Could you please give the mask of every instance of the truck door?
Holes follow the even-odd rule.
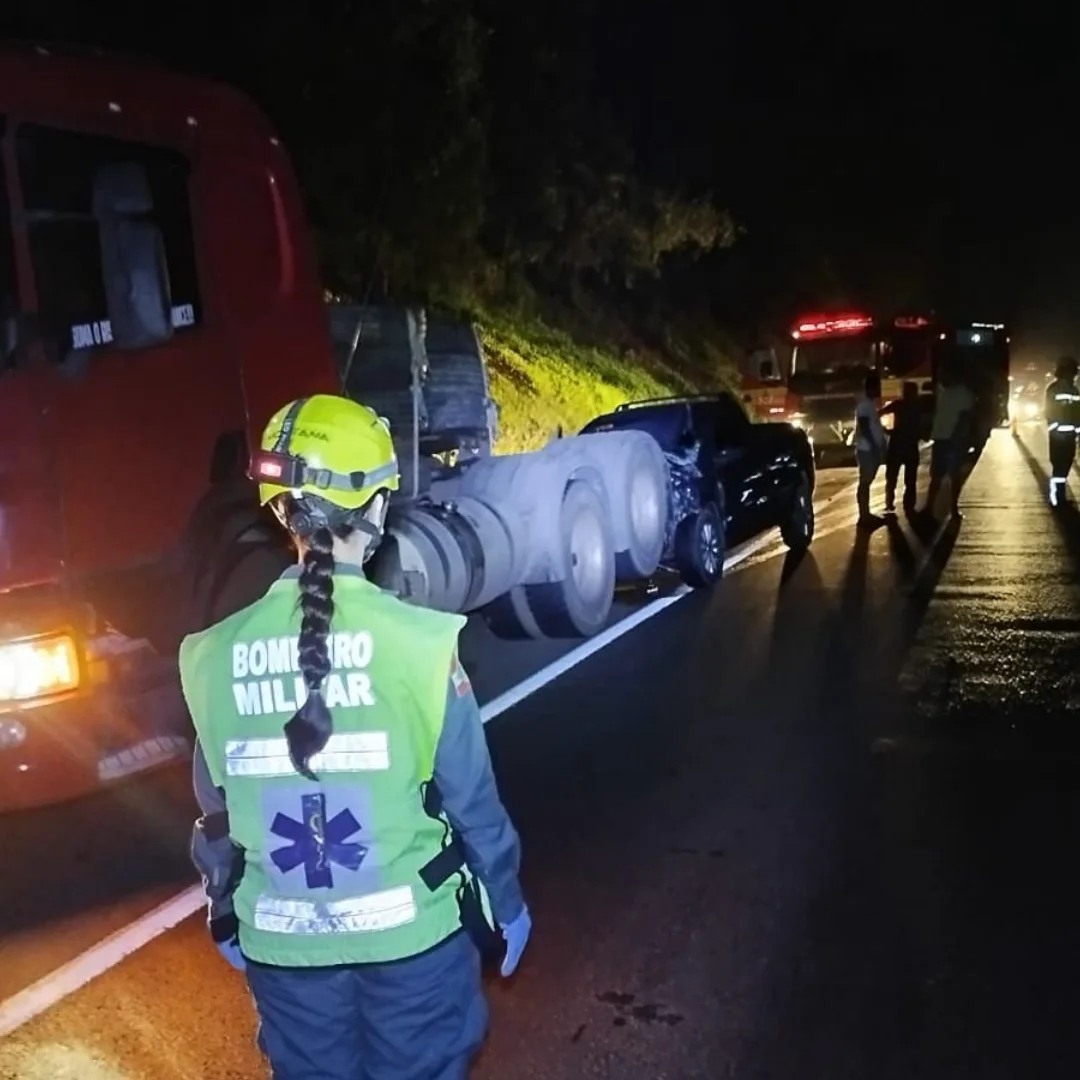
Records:
[[[44,428],[43,375],[39,364],[34,365],[20,338],[22,326],[7,176],[8,159],[6,154],[0,161],[0,590],[50,580],[59,574],[63,561],[63,537],[50,451]],[[5,132],[0,116],[0,138]]]
[[[211,450],[219,434],[244,426],[238,370],[221,333],[214,333],[204,312],[189,186],[190,162],[176,151],[131,140],[23,123],[11,134],[11,153],[18,170],[37,312],[43,331],[57,476],[63,502],[70,570],[96,575],[159,557],[171,548],[207,482]]]

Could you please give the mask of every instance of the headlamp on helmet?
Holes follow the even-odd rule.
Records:
[[[259,450],[252,454],[248,472],[249,478],[260,483],[269,483],[288,489],[316,488],[325,491],[359,492],[396,478],[398,471],[395,461],[370,471],[357,471],[346,474],[326,468],[311,468],[301,456],[269,450]]]

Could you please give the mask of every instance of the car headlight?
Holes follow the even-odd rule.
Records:
[[[1032,419],[1038,416],[1039,409],[1037,403],[1029,401],[1024,404],[1024,416],[1029,419]]]
[[[26,702],[36,698],[58,695],[78,689],[80,681],[80,668],[78,652],[74,639],[69,634],[56,634],[0,645],[0,702]]]
[[[787,421],[795,427],[802,429],[806,429],[806,418],[804,414],[798,413],[793,413],[788,416]]]

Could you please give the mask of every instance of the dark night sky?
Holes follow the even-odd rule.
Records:
[[[909,6],[870,11],[868,6],[743,4],[737,12],[703,14],[703,6],[640,1],[634,27],[625,20],[626,7],[609,3],[608,73],[636,124],[643,161],[664,180],[710,185],[748,228],[747,242],[763,265],[790,257],[808,228],[836,249],[838,258],[871,281],[883,263],[931,302],[1015,319],[1023,341],[1056,348],[1080,337],[1080,236],[1074,143],[1080,118],[1076,92],[1077,16],[1032,4],[1008,4],[1008,14],[972,5]],[[949,13],[964,6],[974,13],[962,18]]]

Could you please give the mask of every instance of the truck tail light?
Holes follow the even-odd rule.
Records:
[[[38,698],[57,695],[75,690],[80,685],[81,675],[78,650],[74,638],[67,634],[54,634],[0,645],[0,706],[6,702],[26,702]]]

